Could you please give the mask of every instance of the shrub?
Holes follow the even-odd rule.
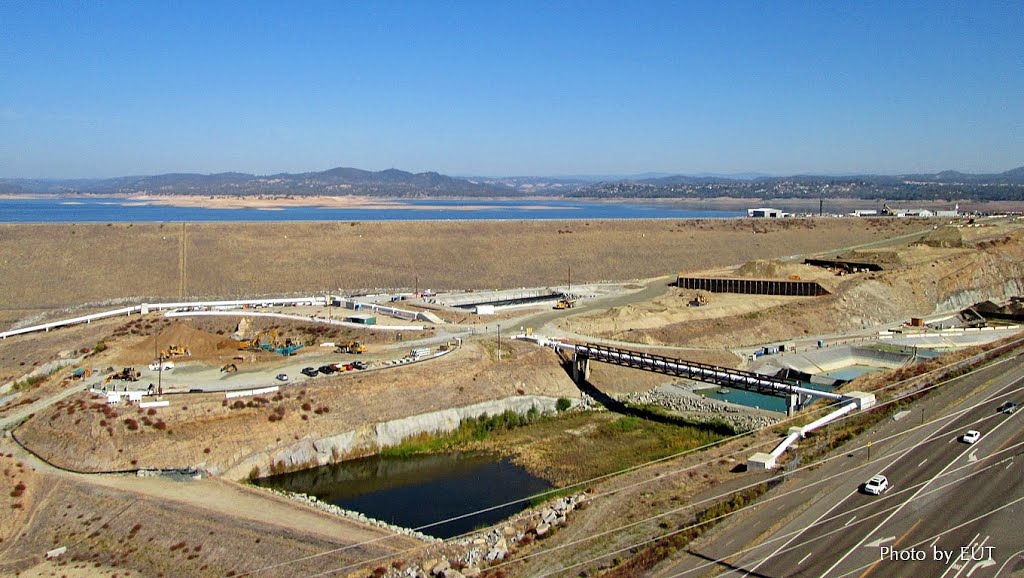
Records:
[[[557,411],[562,412],[568,410],[572,404],[570,400],[563,397],[559,397],[556,403],[556,407]]]

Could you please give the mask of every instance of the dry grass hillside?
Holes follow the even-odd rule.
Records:
[[[559,284],[565,282],[566,266],[572,264],[574,282],[644,278],[771,257],[854,245],[921,230],[932,223],[916,219],[841,219],[709,220],[605,221],[517,221],[262,223],[0,225],[0,321],[11,321],[30,311],[127,299],[219,297],[323,291],[329,288],[413,288],[418,277],[420,287],[482,289]]]
[[[578,391],[551,352],[529,344],[514,342],[503,345],[503,361],[497,364],[492,344],[470,344],[444,357],[406,367],[319,378],[311,382],[285,387],[280,393],[228,402],[222,394],[191,394],[173,397],[171,407],[143,410],[133,407],[110,407],[82,392],[39,413],[16,430],[19,441],[55,465],[81,471],[121,470],[142,467],[179,467],[192,465],[225,471],[254,456],[266,456],[261,466],[266,474],[275,455],[303,439],[314,440],[361,428],[369,424],[516,395],[578,396]]]
[[[0,574],[38,576],[231,576],[316,554],[320,556],[259,573],[266,576],[313,575],[326,567],[336,568],[415,546],[416,541],[402,536],[387,537],[380,531],[297,506],[292,502],[275,498],[213,480],[194,482],[131,478],[99,480],[95,483],[71,477],[51,474],[36,474],[40,481],[30,523],[18,524],[16,538],[6,534],[0,545]],[[43,561],[43,551],[62,546],[69,548],[66,554],[49,562]],[[185,491],[194,493],[203,507],[184,503],[175,495]],[[124,488],[134,481],[140,491]],[[9,526],[5,513],[3,526]]]
[[[628,324],[619,311],[572,320],[573,327],[594,331],[604,337],[639,343],[731,347],[756,344],[805,336],[847,332],[942,311],[961,308],[986,299],[1003,299],[1019,293],[1024,285],[1024,230],[1005,228],[964,243],[962,247],[937,247],[928,242],[881,253],[887,263],[884,271],[843,276],[830,296],[812,298],[747,297],[715,293],[706,308],[687,308],[681,291],[651,304],[634,306],[630,314],[638,321]],[[857,260],[871,259],[873,252],[857,252]],[[949,239],[941,230],[935,238]]]

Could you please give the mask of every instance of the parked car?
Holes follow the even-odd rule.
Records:
[[[332,374],[337,372],[337,369],[330,365],[325,365],[318,368],[319,373],[327,375]]]
[[[1019,406],[1018,404],[1010,401],[1007,401],[1001,405],[997,410],[1005,414],[1012,414],[1016,412]]]
[[[879,474],[874,476],[865,483],[863,492],[874,495],[879,495],[889,488],[889,484],[887,478],[883,475]]]
[[[314,377],[318,375],[318,369],[311,367],[306,367],[301,370],[301,373],[309,377]]]
[[[276,375],[276,379],[283,382],[288,381],[288,375],[284,373],[283,373]]]
[[[366,362],[360,361],[356,361],[352,364],[356,369],[360,370],[364,370],[368,368],[368,364]]]
[[[981,435],[979,431],[975,430],[968,430],[961,438],[963,442],[969,444],[973,444],[979,440]]]

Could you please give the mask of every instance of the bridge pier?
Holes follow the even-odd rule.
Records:
[[[577,353],[574,353],[573,358],[573,379],[576,384],[581,384],[589,379],[590,375],[589,358],[585,356],[582,356]]]

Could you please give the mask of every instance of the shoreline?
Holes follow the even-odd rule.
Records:
[[[0,195],[0,201],[62,199],[62,203],[72,204],[98,198],[120,200],[123,206],[158,206],[220,210],[248,209],[274,211],[304,207],[328,209],[450,211],[468,212],[493,209],[489,202],[518,203],[504,208],[529,211],[556,210],[571,214],[576,208],[554,205],[550,202],[571,202],[585,204],[630,204],[662,206],[680,210],[739,211],[762,206],[777,208],[785,211],[815,214],[819,208],[819,199],[800,198],[690,197],[668,198],[583,198],[559,196],[495,197],[425,197],[416,199],[354,195],[335,196],[329,195],[304,196],[284,195],[188,195],[72,193],[68,195],[52,194],[10,193]],[[964,211],[1024,211],[1024,202],[1011,200],[997,201],[941,200],[887,201],[901,208],[948,210],[958,206]],[[847,213],[857,209],[880,209],[886,201],[877,199],[836,198],[824,200],[825,214]],[[465,202],[461,205],[428,204],[432,202]],[[412,200],[426,204],[411,204]]]

